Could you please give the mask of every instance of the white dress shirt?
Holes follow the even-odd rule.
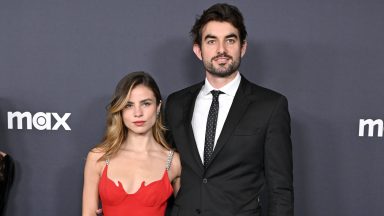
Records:
[[[219,111],[218,115],[216,131],[215,135],[214,148],[222,130],[223,126],[228,114],[234,98],[241,81],[241,77],[238,71],[235,78],[220,89],[216,89],[211,85],[207,79],[205,79],[205,84],[201,89],[196,99],[191,125],[192,125],[194,136],[196,142],[200,157],[204,164],[203,158],[205,141],[206,125],[209,111],[212,101],[212,95],[210,92],[213,90],[219,90],[224,93],[219,95]]]

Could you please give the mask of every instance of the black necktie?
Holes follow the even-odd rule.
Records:
[[[211,158],[213,152],[213,148],[215,139],[215,135],[217,122],[219,107],[219,102],[218,100],[219,96],[222,92],[217,90],[213,90],[211,91],[212,97],[212,101],[209,112],[207,120],[204,150],[204,166],[206,167]]]

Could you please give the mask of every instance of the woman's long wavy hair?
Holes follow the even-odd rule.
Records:
[[[123,142],[127,139],[128,133],[128,128],[124,124],[122,116],[122,111],[126,106],[132,89],[139,85],[143,85],[151,89],[155,97],[157,107],[161,102],[161,95],[158,86],[152,77],[144,72],[141,71],[137,72],[133,72],[128,74],[120,80],[117,86],[113,97],[107,108],[107,126],[105,134],[101,143],[95,147],[105,153],[99,160],[104,160],[111,157],[119,151]],[[170,149],[164,135],[166,129],[163,123],[162,105],[158,114],[157,118],[152,130],[155,141],[167,149]]]

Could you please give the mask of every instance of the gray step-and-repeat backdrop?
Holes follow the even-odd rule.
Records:
[[[0,149],[12,155],[16,165],[16,175],[6,212],[6,216],[45,215],[80,215],[84,159],[87,153],[102,138],[105,122],[105,108],[118,80],[128,72],[143,70],[151,73],[159,83],[164,99],[172,92],[201,80],[204,75],[201,63],[194,57],[189,31],[196,16],[216,1],[145,0],[141,1],[87,0],[0,0]],[[292,133],[294,153],[295,216],[375,216],[384,215],[383,203],[384,199],[383,87],[384,73],[384,2],[380,0],[252,0],[227,1],[237,5],[244,14],[249,35],[248,40],[249,46],[240,70],[248,79],[263,86],[277,90],[288,96],[292,122]]]

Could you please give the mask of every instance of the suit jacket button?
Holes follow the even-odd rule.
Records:
[[[201,214],[201,210],[199,209],[195,209],[195,210],[197,214]]]
[[[207,183],[207,179],[205,177],[203,180],[204,185],[205,184]]]

